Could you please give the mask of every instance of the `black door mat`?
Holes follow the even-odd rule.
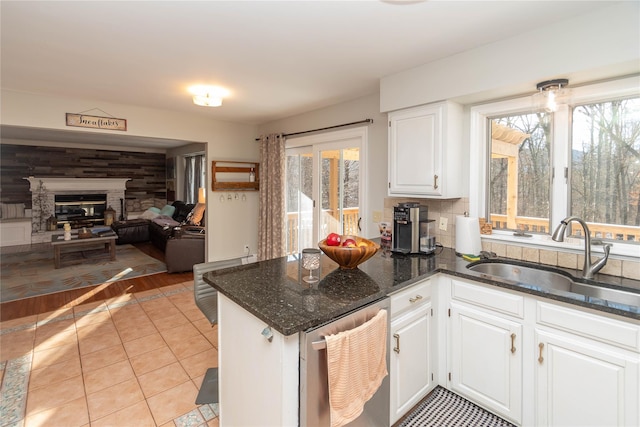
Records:
[[[430,427],[434,426],[459,427],[477,426],[488,427],[514,427],[514,425],[503,419],[491,413],[450,391],[438,386],[431,393],[422,403],[402,421],[399,427]]]
[[[207,370],[195,402],[198,405],[218,403],[218,368],[209,368]]]

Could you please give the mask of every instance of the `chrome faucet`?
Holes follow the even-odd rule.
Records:
[[[575,216],[571,216],[562,220],[559,226],[555,230],[552,236],[553,241],[563,242],[568,224],[573,221],[577,222],[582,226],[585,237],[585,244],[583,274],[583,278],[590,279],[594,277],[592,276],[605,266],[610,252],[611,244],[604,244],[604,256],[592,264],[591,259],[591,238],[589,229],[586,223],[581,219]]]

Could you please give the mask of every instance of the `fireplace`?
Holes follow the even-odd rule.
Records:
[[[55,210],[54,214],[57,220],[58,228],[62,228],[64,224],[69,223],[72,229],[87,227],[91,227],[104,224],[104,212],[107,207],[107,195],[106,194],[88,194],[66,195],[57,194],[54,198]]]
[[[32,194],[32,243],[51,242],[51,235],[43,232],[48,217],[53,214],[59,221],[58,225],[60,228],[65,221],[70,221],[69,217],[77,216],[73,220],[84,221],[91,221],[91,225],[75,225],[79,227],[87,227],[104,224],[104,212],[106,208],[111,207],[116,211],[115,217],[117,218],[123,213],[121,206],[125,196],[126,182],[131,178],[78,178],[32,177],[24,178],[29,181]],[[37,193],[41,183],[46,189],[43,195]],[[100,195],[99,199],[92,197],[82,201],[82,197]],[[40,209],[44,209],[45,215]]]

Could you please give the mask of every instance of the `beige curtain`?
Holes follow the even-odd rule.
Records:
[[[266,260],[284,256],[286,251],[284,226],[285,222],[285,137],[281,134],[273,134],[260,136],[260,191],[258,256],[260,260]]]

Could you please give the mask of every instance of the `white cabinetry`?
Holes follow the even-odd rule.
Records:
[[[637,352],[640,340],[638,328],[618,321],[567,308],[538,302],[538,322],[535,335],[537,358],[535,377],[536,381],[536,425],[545,426],[565,425],[596,426],[640,426],[639,366],[640,358]]]
[[[463,168],[461,164],[462,153],[461,148],[462,106],[451,102],[441,102],[393,112],[389,113],[389,154],[389,178],[388,195],[395,196],[441,198],[456,198],[462,196]]]
[[[220,369],[219,374],[220,426],[293,426],[298,424],[299,380],[299,334],[285,336],[272,329],[272,340],[266,339],[262,332],[267,325],[222,294],[218,292],[218,326],[219,336],[218,357]]]
[[[390,425],[392,425],[424,397],[436,384],[433,364],[435,348],[433,337],[434,328],[430,279],[391,296],[391,328],[389,348],[391,349],[390,356],[390,382],[391,396]]]
[[[523,329],[521,317],[524,305],[523,297],[481,287],[457,280],[451,280],[450,325],[449,388],[497,414],[518,424],[522,422],[522,384],[523,364],[522,333]]]

